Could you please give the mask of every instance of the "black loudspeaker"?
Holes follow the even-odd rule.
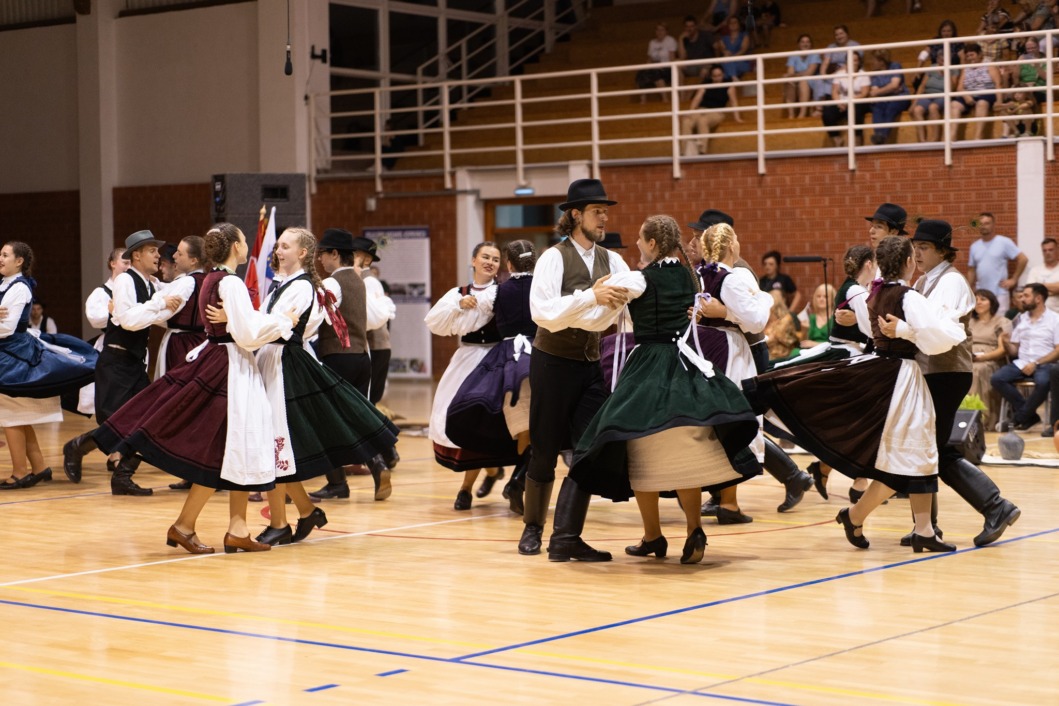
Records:
[[[958,410],[956,415],[950,435],[948,444],[954,446],[960,450],[966,460],[976,465],[980,463],[985,451],[985,432],[983,428],[981,412],[977,410]]]
[[[297,173],[230,173],[215,175],[211,178],[212,194],[211,213],[214,222],[231,222],[240,228],[251,242],[256,234],[260,211],[263,205],[269,212],[274,205],[277,210],[276,218],[277,235],[286,227],[307,225],[306,175]]]

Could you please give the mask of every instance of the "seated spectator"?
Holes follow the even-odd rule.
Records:
[[[900,62],[892,61],[889,49],[875,49],[870,54],[873,72],[869,93],[871,97],[907,96],[909,92],[904,80],[904,74],[899,72],[902,68]],[[889,100],[876,102],[871,107],[874,125],[896,122],[900,119],[900,115],[910,107],[910,100]],[[886,142],[893,128],[889,127],[875,127],[871,140],[872,144],[878,145]]]
[[[831,324],[831,317],[830,304],[834,299],[835,294],[834,289],[830,284],[821,284],[815,290],[811,301],[799,315],[802,334],[801,348],[810,348],[829,341]]]
[[[798,78],[816,76],[819,71],[821,60],[819,53],[813,53],[805,55],[789,57],[787,61],[787,71],[784,77],[793,79],[788,83],[784,84],[784,102],[789,104],[800,103],[807,103],[811,100],[812,84],[816,81],[806,78],[802,80],[792,80]],[[787,118],[804,118],[808,116],[808,108],[805,104],[798,108],[791,104],[787,110]],[[809,34],[802,34],[798,39],[798,49],[803,52],[812,49],[812,40]]]
[[[772,250],[764,254],[761,259],[763,274],[759,279],[759,288],[763,291],[770,294],[775,298],[782,300],[789,310],[794,311],[799,310],[803,302],[802,296],[793,280],[787,275],[781,272],[782,255],[778,250]]]
[[[998,94],[994,109],[997,115],[1012,116],[1011,120],[1004,120],[1002,126],[1002,136],[1005,138],[1031,136],[1037,136],[1039,129],[1038,120],[1035,116],[1040,110],[1032,86],[1020,86],[1021,90],[1012,93]]]
[[[993,63],[1004,59],[1003,52],[1010,44],[1006,38],[992,37],[988,35],[996,35],[998,32],[995,26],[991,24],[986,24],[981,36],[976,40],[981,49],[980,53],[983,63]]]
[[[800,342],[794,318],[781,298],[777,298],[770,311],[768,322],[763,332],[766,338],[770,365],[792,357],[800,349]]]
[[[54,320],[50,317],[45,316],[44,311],[44,304],[39,300],[33,300],[31,307],[30,317],[28,325],[30,329],[34,329],[41,333],[50,334],[57,334],[58,330]]]
[[[1046,85],[1047,75],[1047,66],[1040,48],[1040,41],[1035,37],[1030,37],[1025,40],[1023,52],[1019,57],[1020,63],[1018,67],[1017,80],[1017,85],[1027,85],[1033,87],[1042,87]],[[1034,92],[1036,101],[1040,104],[1046,101],[1045,91],[1039,90]]]
[[[684,143],[684,156],[693,156],[708,153],[708,144],[709,136],[725,118],[727,114],[718,110],[727,107],[739,107],[735,89],[718,64],[710,68],[709,75],[697,92],[693,95],[689,108],[689,113],[681,117],[681,133],[687,135],[698,134],[700,139],[696,141],[689,140]],[[744,122],[736,110],[732,115],[735,122],[740,123]]]
[[[660,23],[656,26],[654,39],[649,42],[647,54],[651,63],[663,63],[675,61],[678,47],[676,40],[668,34],[666,26]],[[654,87],[663,88],[669,85],[671,73],[669,68],[661,68],[657,69],[643,69],[637,72],[636,79],[637,86],[642,89],[648,89]],[[640,95],[640,103],[646,102],[646,95]]]
[[[1056,14],[1055,0],[1016,0],[1021,12],[1011,19],[1016,31],[1034,31],[1056,29]]]
[[[827,48],[836,50],[824,53],[820,71],[823,76],[838,70],[830,67],[845,67],[847,60],[849,47],[857,46],[861,44],[850,38],[848,27],[844,25],[837,25],[833,28],[834,40]]]
[[[737,15],[740,4],[737,0],[712,0],[706,12],[704,22],[705,27],[712,33],[717,33],[724,27],[727,20],[730,16]]]
[[[715,44],[715,52],[718,57],[730,57],[747,56],[750,51],[750,40],[742,20],[736,16],[730,16],[725,25],[726,29]],[[733,61],[721,64],[725,76],[730,79],[737,79],[752,69],[751,61]]]
[[[1026,279],[1026,283],[1042,283],[1048,291],[1048,297],[1045,307],[1059,314],[1059,242],[1054,238],[1044,238],[1041,247],[1043,264],[1035,265],[1029,269]]]
[[[786,26],[781,21],[781,11],[778,3],[773,0],[766,0],[762,2],[753,4],[755,23],[754,30],[756,46],[767,48],[770,46],[771,32],[773,28]]]
[[[991,25],[996,33],[1008,33],[1014,31],[1014,24],[1011,16],[1006,10],[1001,7],[1001,0],[987,0],[986,5],[985,12],[981,18],[980,23],[975,33],[979,35],[986,34],[986,28]]]
[[[944,42],[931,45],[921,51],[918,57],[917,67],[929,66],[944,67]],[[935,39],[947,39],[959,36],[957,26],[952,20],[946,19],[940,23]],[[951,66],[958,66],[963,62],[964,42],[951,42],[949,46],[949,61]],[[916,87],[918,88],[918,78]]]
[[[712,35],[701,29],[694,15],[689,15],[684,18],[684,30],[681,35],[678,44],[678,57],[681,61],[692,60],[706,60],[714,57]],[[701,82],[708,77],[709,63],[687,65],[682,68],[682,74],[686,82],[696,81]]]
[[[1054,363],[1059,357],[1059,315],[1047,309],[1045,304],[1048,294],[1044,285],[1037,283],[1026,284],[1022,291],[1022,304],[1024,312],[1010,335],[1001,337],[1008,355],[1013,361],[1001,367],[991,378],[992,385],[1009,404],[1014,411],[1014,427],[1024,431],[1041,421],[1036,411],[1049,394],[1049,373]],[[1024,399],[1014,384],[1023,381],[1031,381],[1035,384],[1029,397]]]
[[[934,121],[943,119],[945,99],[943,95],[946,89],[946,71],[941,68],[932,68],[921,75],[922,80],[917,91],[918,98],[913,102],[910,113],[913,120],[917,121],[916,130],[918,142],[940,142],[942,135],[942,124],[924,125],[920,121],[929,120]]]
[[[1001,80],[997,67],[982,63],[981,48],[977,43],[968,43],[964,48],[966,65],[962,69],[955,88],[957,92],[968,91],[972,94],[954,98],[951,103],[951,116],[955,121],[969,112],[975,117],[983,118],[988,116],[996,99],[995,89],[1000,85]],[[980,140],[984,125],[983,121],[967,124],[965,132],[966,140]],[[956,142],[959,123],[952,123],[950,139]]]
[[[983,425],[986,430],[994,430],[999,419],[1000,395],[990,382],[992,376],[1006,362],[1007,356],[1002,337],[1010,336],[1012,328],[1011,321],[998,312],[999,304],[995,295],[988,290],[980,289],[975,292],[976,302],[969,324],[972,341],[973,368],[972,373],[972,384],[968,394],[977,394],[986,406],[983,416]]]
[[[840,70],[833,74],[832,91],[833,102],[823,108],[822,121],[825,126],[832,127],[842,126],[843,130],[829,130],[828,133],[834,146],[842,147],[846,145],[846,127],[848,120],[848,100],[850,96],[854,98],[866,98],[871,87],[871,79],[861,69],[861,55],[855,51],[853,63],[847,70]],[[856,103],[854,107],[854,121],[856,125],[862,125],[871,108],[869,103]],[[862,145],[862,133],[858,130],[855,134],[855,144]]]

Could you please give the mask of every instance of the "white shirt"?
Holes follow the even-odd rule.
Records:
[[[165,307],[164,298],[155,296],[143,303],[137,303],[133,277],[137,277],[157,288],[158,284],[154,278],[148,278],[133,267],[118,276],[114,279],[113,296],[114,306],[111,316],[116,324],[129,331],[138,331],[154,324],[159,324],[169,319],[174,314]]]
[[[858,330],[870,340],[874,337],[871,327],[870,317],[867,304],[868,292],[865,288],[858,284],[852,284],[846,292],[847,301],[852,310],[856,314]]]
[[[52,318],[47,316],[43,316],[40,324],[34,324],[31,320],[28,324],[29,329],[35,330],[39,332],[50,334],[54,334],[58,333],[57,326]]]
[[[1019,344],[1017,357],[1013,362],[1015,366],[1021,368],[1036,361],[1052,352],[1059,343],[1059,315],[1046,308],[1043,313],[1035,320],[1028,314],[1019,317],[1018,325],[1014,327],[1010,341]]]
[[[1024,283],[1040,283],[1045,285],[1059,283],[1059,264],[1050,268],[1043,264],[1039,264],[1031,267]],[[1046,301],[1046,305],[1049,310],[1059,313],[1059,294],[1050,294]]]
[[[731,272],[723,281],[719,295],[727,310],[725,319],[737,325],[745,333],[759,333],[763,331],[767,323],[774,301],[771,295],[761,291],[757,280],[749,269],[742,267],[733,268],[723,263],[717,263],[719,268]]]
[[[493,305],[496,287],[495,283],[470,292],[477,299],[477,307],[470,309],[462,309],[458,304],[464,296],[457,287],[448,291],[428,312],[424,320],[428,328],[434,335],[445,336],[458,335],[462,336],[477,330],[489,322],[493,315]]]
[[[678,50],[676,39],[667,34],[662,40],[654,39],[650,40],[647,54],[652,62],[659,63],[669,62],[674,58]]]
[[[111,297],[103,287],[98,287],[91,292],[86,301],[85,308],[86,317],[92,326],[97,329],[105,329],[108,323],[110,315],[109,308]],[[113,277],[104,284],[113,293],[115,283]]]
[[[598,305],[592,288],[577,290],[570,295],[562,296],[563,261],[561,252],[553,247],[543,253],[536,264],[530,291],[530,308],[533,321],[552,333],[568,328],[577,328],[590,331],[603,331],[615,322],[622,312],[622,306],[615,309]],[[610,251],[601,249],[608,257],[611,273],[615,275],[629,271],[629,267],[621,257]],[[570,239],[591,274],[593,268],[596,248],[584,249],[574,240]]]
[[[5,276],[0,284],[0,292],[4,292],[2,306],[8,309],[7,314],[0,322],[0,338],[10,337],[15,331],[25,307],[30,306],[32,299],[32,293],[29,287],[24,283],[10,285],[19,275]]]

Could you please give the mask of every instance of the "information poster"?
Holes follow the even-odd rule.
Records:
[[[390,376],[394,378],[417,378],[429,379],[431,375],[431,335],[423,321],[430,308],[430,252],[429,229],[422,227],[399,227],[395,228],[364,228],[362,234],[377,243],[380,261],[375,264],[379,271],[378,275],[396,306],[396,316],[390,323],[391,349]]]

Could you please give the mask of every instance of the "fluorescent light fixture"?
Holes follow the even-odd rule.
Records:
[[[535,189],[531,186],[526,185],[522,185],[515,188],[514,195],[519,196],[531,196],[535,195]]]

